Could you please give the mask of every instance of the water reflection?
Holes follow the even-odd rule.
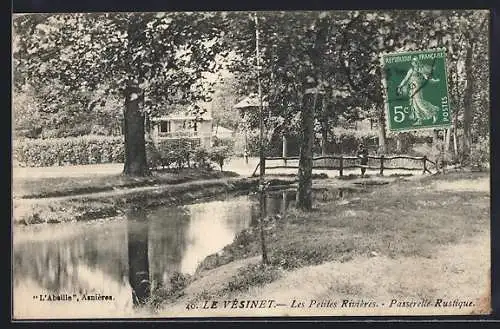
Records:
[[[14,234],[13,267],[14,281],[15,311],[22,309],[33,314],[32,310],[39,306],[33,304],[32,296],[42,293],[52,294],[77,293],[112,295],[115,299],[107,305],[110,313],[132,309],[132,305],[144,303],[152,284],[168,285],[174,272],[193,273],[199,263],[207,256],[220,250],[232,241],[237,233],[259,221],[259,204],[256,196],[240,196],[228,200],[207,202],[183,207],[166,207],[147,211],[139,207],[128,209],[124,220],[48,225],[36,227],[15,227]],[[268,216],[283,211],[294,201],[293,192],[280,192],[271,192],[267,197],[266,208]],[[93,304],[97,309],[91,312],[104,312],[105,304]],[[84,312],[80,304],[75,312]]]
[[[150,292],[149,263],[148,250],[149,230],[147,220],[147,214],[145,209],[133,207],[127,211],[126,217],[128,244],[129,281],[132,288],[132,297],[134,305],[144,304],[149,296]]]

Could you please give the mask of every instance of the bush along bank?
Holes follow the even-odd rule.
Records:
[[[74,165],[81,165],[103,163],[119,163],[124,161],[124,142],[122,137],[106,136],[96,136],[91,135],[87,136],[49,139],[27,139],[16,141],[13,145],[13,154],[15,162],[20,166],[25,167],[40,167],[51,166]]]
[[[101,219],[123,215],[124,209],[135,205],[147,208],[152,208],[162,206],[174,206],[183,205],[218,196],[224,196],[228,193],[238,193],[256,189],[258,182],[258,178],[229,178],[220,180],[209,181],[195,181],[174,185],[163,186],[153,189],[116,193],[111,192],[105,196],[76,196],[71,198],[57,199],[46,202],[34,200],[14,200],[14,223],[24,225],[44,223],[57,223]],[[295,180],[277,179],[269,180],[270,185],[283,185],[292,184]]]
[[[13,151],[14,163],[21,167],[41,167],[114,163],[124,163],[124,141],[122,136],[106,136],[88,135],[86,136],[46,139],[25,139],[17,141],[13,144]],[[210,169],[215,163],[221,170],[233,153],[233,143],[223,140],[215,140],[213,146],[209,147],[200,146],[192,140],[180,138],[154,143],[150,140],[146,142],[146,156],[150,168],[154,169],[160,166],[164,168],[199,168]]]

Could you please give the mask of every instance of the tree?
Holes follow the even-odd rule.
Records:
[[[269,107],[265,116],[266,130],[271,133],[277,131],[285,132],[298,127],[302,128],[301,148],[302,162],[300,160],[298,206],[307,209],[311,208],[310,197],[311,193],[312,147],[315,114],[314,107],[323,101],[311,102],[312,98],[305,92],[313,87],[322,94],[335,85],[335,61],[331,61],[336,55],[332,48],[335,43],[335,19],[342,13],[336,12],[299,12],[291,13],[281,12],[259,13],[259,28],[261,44],[261,60],[259,69],[255,67],[255,40],[254,36],[255,26],[249,18],[241,15],[232,17],[231,37],[236,55],[229,67],[239,76],[243,93],[248,94],[255,91],[257,82],[256,73],[259,70],[263,88]]]
[[[483,41],[486,34],[484,30],[487,21],[487,17],[481,17],[472,13],[470,17],[465,24],[466,31],[464,31],[466,48],[465,55],[465,69],[466,85],[464,93],[464,110],[463,127],[464,131],[463,146],[463,151],[466,158],[470,158],[472,140],[471,131],[474,110],[473,109],[474,93],[478,91],[475,85],[476,80],[481,81],[477,79],[474,73],[475,66],[474,63],[474,57],[477,46],[477,41],[483,35]],[[486,48],[483,43],[482,52],[487,53]],[[481,19],[481,23],[477,25],[477,19]]]
[[[225,70],[220,72],[219,78],[220,78],[219,82],[214,87],[214,93],[212,97],[212,100],[208,105],[211,110],[214,125],[216,128],[220,126],[231,129],[237,129],[240,121],[237,111],[233,107],[237,102],[237,92],[235,86],[235,78],[232,74],[227,72]]]
[[[215,58],[222,50],[220,39],[221,31],[218,27],[221,16],[215,13],[186,13],[133,13],[20,15],[14,18],[14,28],[18,37],[18,47],[14,53],[15,63],[15,85],[27,82],[36,88],[61,84],[70,96],[74,91],[93,92],[99,89],[104,89],[103,93],[87,105],[104,100],[111,95],[122,97],[124,106],[126,159],[123,174],[134,176],[148,175],[148,169],[145,157],[144,120],[145,114],[152,114],[173,103],[186,105],[201,100],[206,100],[208,84],[203,79],[204,72],[212,72],[217,69]],[[64,98],[62,103],[74,102],[76,100]],[[58,100],[50,99],[45,101],[52,104]],[[195,111],[203,111],[195,106]]]

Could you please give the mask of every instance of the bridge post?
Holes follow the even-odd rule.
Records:
[[[286,168],[287,164],[287,140],[285,134],[283,134],[282,139],[282,156],[284,161],[284,165]]]
[[[380,158],[380,176],[383,176],[384,166],[384,154],[382,154]]]
[[[343,175],[343,157],[344,156],[340,155],[339,162],[339,176],[342,177]]]

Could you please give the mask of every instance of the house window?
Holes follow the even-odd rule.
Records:
[[[171,122],[169,121],[161,121],[160,124],[160,132],[163,133],[170,133],[171,131]]]

